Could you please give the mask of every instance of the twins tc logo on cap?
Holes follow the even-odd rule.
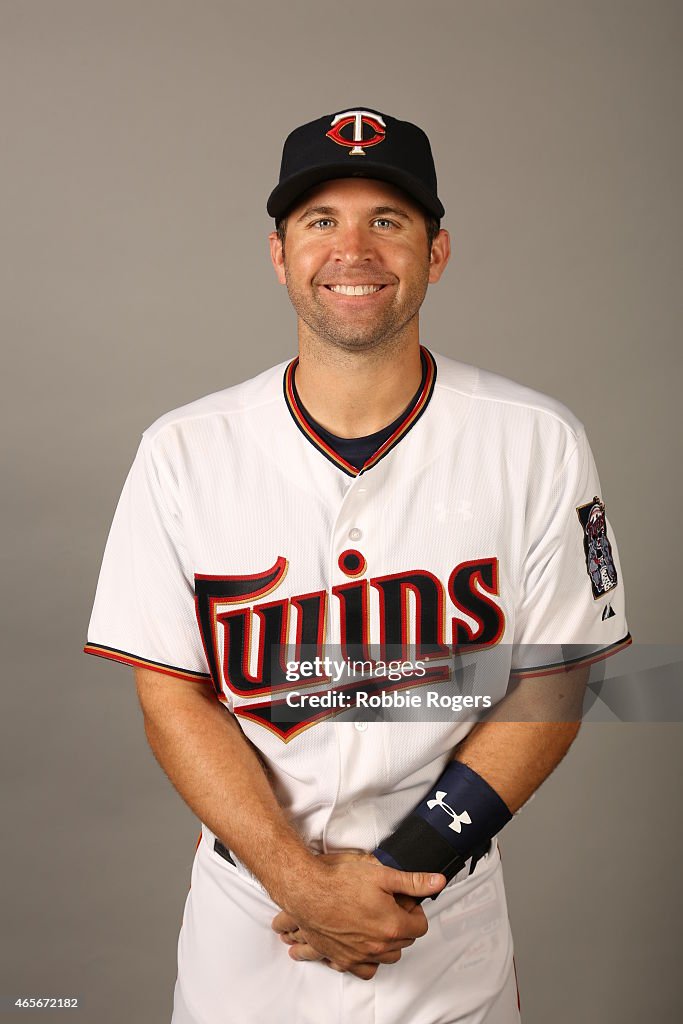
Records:
[[[278,183],[267,200],[267,212],[277,221],[285,216],[308,190],[325,182],[347,177],[366,177],[382,181],[399,188],[437,219],[443,217],[445,210],[437,194],[436,173],[428,137],[421,128],[411,123],[359,106],[328,113],[294,129],[287,137],[283,147]],[[386,146],[373,149],[386,141]]]
[[[386,130],[386,126],[381,116],[373,112],[362,110],[351,110],[336,115],[331,122],[332,127],[325,135],[339,145],[349,148],[349,156],[365,156],[365,149],[378,144],[384,140]],[[352,139],[342,134],[343,130],[353,124]],[[372,130],[375,134],[364,139],[364,126]]]

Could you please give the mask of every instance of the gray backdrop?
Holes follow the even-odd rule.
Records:
[[[682,4],[663,0],[457,0],[254,3],[159,0],[0,0],[1,178],[4,466],[3,909],[0,993],[8,1022],[35,1014],[6,1008],[18,995],[80,996],[82,1009],[59,1020],[161,1024],[169,1019],[175,948],[198,827],[147,751],[130,671],[80,654],[104,541],[119,492],[143,428],[168,409],[246,378],[295,352],[295,319],[267,259],[265,199],[276,179],[283,136],[297,123],[354,104],[366,104],[421,123],[432,138],[455,256],[445,278],[429,295],[421,333],[427,346],[518,379],[564,400],[586,423],[622,556],[631,630],[640,643],[676,642],[680,638],[681,142]],[[502,837],[525,1024],[674,1022],[681,1019],[680,725],[586,725],[568,759]]]

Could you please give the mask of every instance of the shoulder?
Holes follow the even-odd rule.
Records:
[[[479,416],[485,419],[508,420],[517,423],[526,422],[534,426],[564,433],[577,440],[584,432],[583,425],[569,408],[556,399],[503,376],[432,352],[437,366],[437,376],[436,387],[443,396],[457,402],[467,401]]]
[[[252,378],[225,389],[209,394],[166,413],[153,422],[143,433],[143,442],[152,447],[175,440],[184,435],[205,431],[229,428],[231,423],[237,426],[242,417],[260,409],[265,411],[267,407],[281,400],[284,374],[289,360],[270,368]]]

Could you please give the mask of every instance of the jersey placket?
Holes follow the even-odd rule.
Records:
[[[330,589],[352,583],[353,579],[343,571],[339,563],[344,551],[358,551],[365,558],[376,539],[373,535],[380,526],[371,513],[373,493],[377,486],[370,471],[350,480],[339,508],[330,538],[329,565]],[[342,815],[347,823],[367,779],[372,777],[372,763],[376,745],[376,730],[372,723],[361,721],[340,721],[336,719],[332,724],[338,751],[338,773],[336,793],[323,836],[324,847],[327,851],[328,828]],[[340,605],[339,596],[333,595],[331,599],[337,603],[329,619],[328,645],[334,659],[344,659],[342,645]],[[368,621],[371,615],[370,596],[368,592]],[[370,823],[363,823],[360,830],[367,832]],[[332,843],[332,852],[337,844]],[[365,574],[359,573],[359,579]]]

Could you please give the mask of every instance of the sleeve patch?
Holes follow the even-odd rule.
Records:
[[[607,532],[607,525],[604,504],[596,494],[591,502],[576,508],[583,533],[583,540],[587,571],[591,582],[594,600],[599,598],[616,587],[618,582],[617,573]]]

